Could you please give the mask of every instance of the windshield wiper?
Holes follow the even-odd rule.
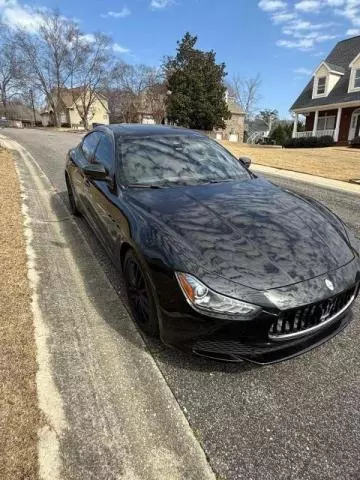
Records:
[[[207,182],[205,183],[212,184],[222,183],[231,182],[235,180],[233,179],[224,179],[222,180],[210,180]]]
[[[129,184],[125,186],[128,188],[144,188],[155,189],[159,189],[163,188],[162,186],[153,184],[144,184],[138,183],[140,184]]]

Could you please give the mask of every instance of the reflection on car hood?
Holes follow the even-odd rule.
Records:
[[[148,212],[174,236],[174,242],[184,242],[187,246],[188,256],[197,259],[197,263],[210,272],[255,289],[263,290],[291,284],[306,280],[336,269],[352,260],[353,254],[347,243],[344,233],[333,217],[295,194],[285,191],[263,179],[250,180],[250,181],[167,188],[160,190],[129,190],[129,199]]]

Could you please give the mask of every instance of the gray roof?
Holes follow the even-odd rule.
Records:
[[[228,108],[231,114],[236,115],[245,115],[245,112],[237,102],[231,98],[229,98],[228,101]]]
[[[345,68],[335,64],[331,63],[330,63],[327,61],[323,62],[328,66],[330,70],[340,73],[344,74],[345,72]]]
[[[344,74],[327,97],[312,99],[313,83],[314,79],[312,78],[298,98],[292,106],[291,110],[315,106],[325,106],[331,104],[345,103],[347,102],[360,101],[360,92],[354,92],[348,93],[348,88],[351,70],[349,65],[360,52],[360,36],[356,36],[342,41],[338,43],[325,60],[326,64],[332,69]]]

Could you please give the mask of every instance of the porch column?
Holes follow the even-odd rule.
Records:
[[[339,132],[340,128],[342,111],[342,107],[339,107],[338,110],[337,114],[335,130],[334,135],[334,141],[337,142],[338,142],[339,136]]]
[[[315,112],[314,124],[313,127],[312,136],[316,136],[317,129],[318,125],[319,112],[317,109]]]
[[[298,123],[298,116],[299,116],[297,112],[295,115],[295,116],[293,128],[292,138],[296,138]]]

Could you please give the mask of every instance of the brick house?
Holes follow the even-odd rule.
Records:
[[[304,132],[297,132],[297,121],[294,123],[293,137],[318,136],[331,135],[339,145],[345,145],[356,136],[360,136],[360,35],[342,41],[337,44],[325,60],[321,62],[311,79],[291,108],[297,120],[299,114],[305,115],[306,119]]]
[[[225,129],[221,129],[215,130],[215,136],[217,140],[228,140],[234,142],[238,142],[243,143],[244,138],[245,122],[245,113],[237,102],[231,97],[226,92],[226,101],[231,115],[230,119],[224,121],[226,125]]]

